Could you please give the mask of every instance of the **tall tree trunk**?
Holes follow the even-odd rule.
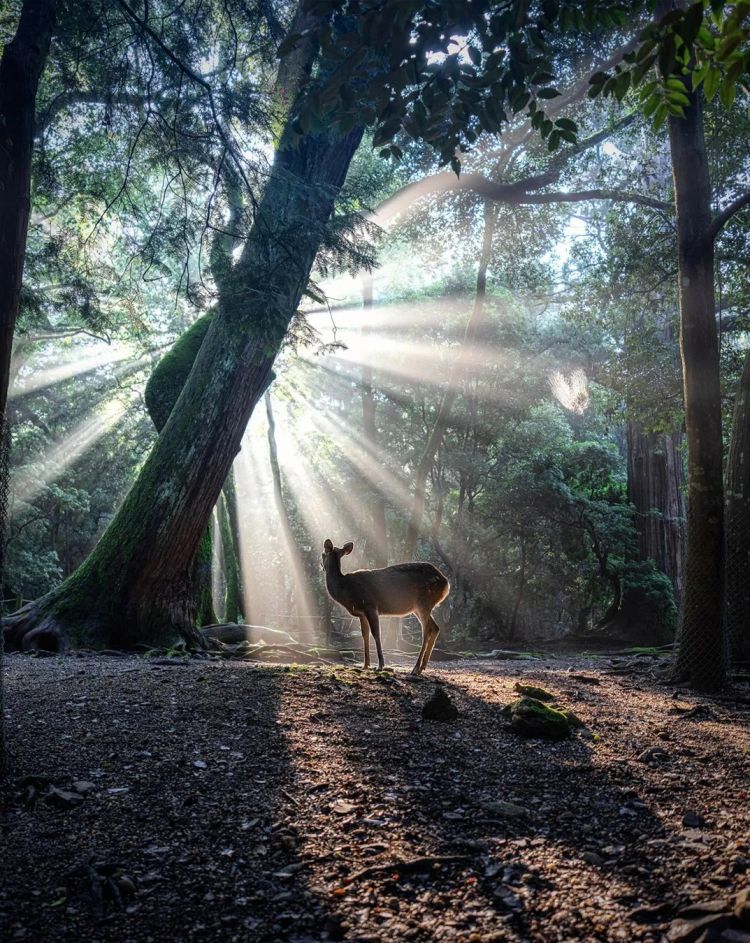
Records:
[[[726,572],[726,610],[731,659],[733,663],[746,665],[750,663],[750,353],[746,358],[736,395],[727,466],[726,485],[726,541],[727,549]]]
[[[378,448],[378,440],[376,418],[376,408],[373,385],[373,368],[367,360],[367,336],[373,330],[369,321],[373,312],[373,281],[371,273],[366,273],[362,281],[363,303],[363,321],[362,332],[364,353],[361,382],[362,394],[363,431],[366,440],[376,452]],[[370,537],[368,541],[369,554],[373,567],[383,567],[388,565],[388,558],[385,498],[381,490],[373,485],[370,498]]]
[[[289,512],[286,505],[275,434],[275,421],[271,397],[267,391],[264,398],[268,423],[269,458],[271,467],[275,503],[283,542],[291,572],[292,599],[297,605],[297,612],[302,618],[300,636],[307,641],[314,641],[313,627],[305,623],[305,619],[308,614],[301,598],[302,589],[311,579],[311,574],[307,571],[296,541]]]
[[[508,630],[507,640],[510,642],[515,640],[516,633],[519,614],[526,588],[526,538],[524,533],[520,533],[520,562],[518,576],[518,581],[515,599]]]
[[[81,567],[62,585],[6,622],[6,632],[14,645],[61,647],[69,636],[92,644],[120,646],[181,632],[186,639],[201,644],[190,594],[190,569],[202,535],[240,445],[245,428],[272,375],[272,367],[304,289],[336,197],[363,133],[360,127],[342,137],[309,135],[292,142],[292,131],[285,132],[241,256],[225,283],[214,316],[180,397],[139,476],[101,540]]]
[[[426,486],[435,455],[449,423],[452,409],[458,393],[458,385],[471,358],[471,344],[476,336],[483,317],[486,294],[487,271],[491,258],[496,215],[496,209],[490,201],[484,201],[484,229],[477,276],[476,290],[473,308],[467,323],[462,347],[449,374],[448,383],[440,403],[436,417],[417,465],[414,478],[414,497],[404,547],[404,559],[409,560],[414,556],[420,534],[426,499]]]
[[[5,415],[14,330],[19,310],[26,243],[31,204],[31,178],[36,96],[40,79],[48,56],[57,6],[56,0],[25,0],[22,6],[17,31],[12,41],[5,46],[0,63],[0,202],[0,416]]]
[[[48,55],[55,22],[57,0],[24,0],[15,36],[4,48],[0,62],[0,589],[3,585],[8,479],[8,429],[5,415],[9,388],[13,337],[20,306],[22,279],[31,203],[31,177],[36,98],[39,83]],[[3,640],[0,638],[0,772],[5,764],[3,713]],[[0,618],[5,614],[0,598]]]
[[[169,351],[161,358],[152,372],[146,385],[144,399],[149,414],[159,434],[167,422],[186,382],[211,321],[212,315],[208,314],[199,319],[184,333],[178,339]],[[214,606],[212,576],[214,550],[212,528],[209,523],[202,536],[193,562],[191,583],[192,603],[196,613],[196,626],[213,625],[219,621]]]
[[[680,348],[682,357],[688,455],[688,523],[684,597],[675,677],[702,689],[717,689],[725,683],[727,659],[723,614],[724,588],[724,517],[720,388],[720,367],[714,293],[714,258],[713,239],[707,237],[711,229],[711,190],[704,135],[701,92],[689,91],[690,103],[683,118],[669,117],[669,129],[677,218],[680,319]]]
[[[646,433],[635,421],[627,425],[627,479],[628,499],[635,508],[639,559],[653,561],[657,568],[670,578],[676,601],[682,600],[683,588],[684,527],[685,513],[683,490],[683,465],[680,453],[682,433]]]
[[[241,618],[246,619],[246,610],[243,578],[240,560],[239,523],[236,489],[234,477],[234,469],[232,469],[224,485],[222,496],[222,504],[226,518],[226,527],[222,531],[225,561],[230,559],[230,569],[226,574],[227,593],[226,600],[226,621],[237,621]]]

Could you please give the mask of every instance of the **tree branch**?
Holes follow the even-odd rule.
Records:
[[[750,204],[750,190],[731,203],[723,210],[715,216],[712,222],[706,231],[705,236],[705,241],[710,244],[717,238],[723,228],[730,220],[734,216]]]
[[[448,192],[469,191],[489,200],[510,205],[541,204],[556,202],[582,202],[588,200],[608,200],[636,203],[660,210],[672,210],[671,203],[635,193],[613,189],[597,189],[569,192],[560,191],[535,193],[529,192],[532,187],[551,182],[542,176],[527,179],[511,184],[497,183],[478,173],[467,173],[457,177],[453,172],[442,172],[408,185],[382,203],[371,220],[381,227],[387,225],[398,213],[411,206],[414,202],[427,196]]]

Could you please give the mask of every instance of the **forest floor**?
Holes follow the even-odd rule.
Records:
[[[661,659],[558,656],[525,662],[475,661],[430,666],[422,681],[410,681],[405,662],[384,674],[337,666],[275,666],[244,663],[87,655],[41,658],[6,656],[6,713],[12,769],[0,789],[0,937],[4,941],[327,941],[627,941],[750,940],[750,921],[731,916],[735,894],[750,883],[750,699],[711,701],[660,683]],[[562,742],[521,739],[500,709],[513,700],[516,681],[546,686],[588,726]],[[422,707],[441,683],[461,712],[453,723],[422,720]],[[699,937],[709,924],[715,937]]]

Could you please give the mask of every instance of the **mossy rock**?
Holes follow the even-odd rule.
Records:
[[[514,731],[523,737],[556,740],[562,740],[570,736],[571,726],[568,716],[563,712],[549,706],[536,698],[525,696],[510,706],[511,720],[511,725]]]
[[[556,699],[556,695],[540,687],[532,685],[528,685],[516,682],[514,686],[515,691],[524,696],[545,702],[551,702]]]

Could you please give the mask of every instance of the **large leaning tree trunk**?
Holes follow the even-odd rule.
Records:
[[[227,278],[212,320],[189,377],[156,444],[114,520],[83,565],[58,588],[6,620],[6,636],[13,645],[59,648],[71,641],[97,645],[129,646],[142,641],[153,643],[180,633],[189,641],[200,644],[190,586],[192,565],[198,545],[239,448],[249,417],[271,378],[273,364],[304,290],[338,192],[363,133],[359,127],[340,138],[332,134],[306,135],[292,143],[290,130],[285,131],[250,232],[238,260]]]
[[[746,358],[738,389],[736,394],[726,475],[726,537],[727,553],[726,576],[726,610],[731,660],[734,664],[746,666],[750,663],[750,353]]]
[[[701,689],[719,689],[726,681],[727,658],[723,614],[724,590],[724,515],[719,351],[715,311],[713,222],[711,212],[711,187],[704,136],[702,92],[687,89],[690,101],[683,118],[670,116],[669,127],[677,219],[680,320],[680,346],[683,370],[685,418],[688,459],[688,523],[684,594],[675,677]]]
[[[683,587],[684,527],[685,513],[683,490],[683,465],[680,451],[683,432],[665,433],[644,431],[638,423],[630,422],[627,427],[627,480],[628,500],[634,506],[639,560],[652,560],[658,569],[670,579],[676,601],[682,599]]]

